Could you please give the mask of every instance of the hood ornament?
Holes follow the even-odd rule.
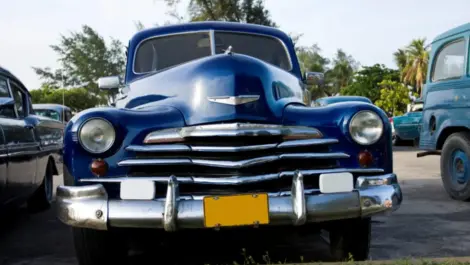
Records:
[[[258,95],[240,95],[238,96],[223,96],[207,97],[208,100],[215,103],[225,104],[232,105],[240,105],[256,101],[261,97]]]

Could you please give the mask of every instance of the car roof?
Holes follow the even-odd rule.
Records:
[[[470,30],[470,23],[466,23],[466,24],[461,25],[448,30],[440,34],[433,39],[432,43],[436,42],[443,39],[451,37],[451,36],[459,34],[463,32],[468,31]]]
[[[30,93],[28,89],[26,87],[17,77],[4,67],[0,66],[0,75],[6,76],[7,78],[12,80],[14,81],[23,87],[30,96]]]
[[[156,27],[145,29],[137,33],[131,38],[130,43],[139,42],[147,38],[160,35],[164,35],[173,33],[204,30],[208,30],[212,29],[215,30],[238,31],[242,31],[270,35],[277,37],[284,41],[290,40],[290,37],[285,33],[277,28],[255,24],[235,22],[215,21],[206,21],[202,22],[193,22],[178,24]]]
[[[33,104],[33,109],[52,109],[60,112],[61,111],[65,109],[66,110],[72,110],[68,107],[60,104],[56,104],[50,103],[51,104],[45,103],[47,104]]]

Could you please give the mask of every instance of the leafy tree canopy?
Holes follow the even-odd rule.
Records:
[[[407,106],[411,101],[409,97],[409,89],[403,84],[399,82],[387,79],[379,83],[380,91],[380,95],[379,99],[374,104],[381,108],[392,116],[398,116],[404,114]]]
[[[190,0],[189,4],[187,8],[190,17],[189,21],[205,21],[209,20],[216,21],[223,21],[242,22],[277,27],[277,24],[271,20],[269,10],[266,9],[262,0]],[[170,7],[173,7],[181,2],[179,0],[165,0]],[[178,15],[174,15],[174,17],[179,17]]]
[[[117,75],[122,76],[125,68],[125,57],[124,48],[121,42],[112,38],[110,43],[106,44],[105,40],[94,30],[90,26],[84,25],[81,32],[72,32],[67,36],[61,35],[60,42],[56,45],[50,46],[58,56],[59,68],[53,70],[48,67],[43,68],[33,67],[33,69],[47,87],[54,89],[66,87],[81,87],[96,95],[105,96],[98,88],[97,83],[98,78],[105,76]]]
[[[377,101],[380,97],[380,93],[381,86],[379,85],[383,80],[400,81],[400,72],[397,70],[387,68],[381,64],[376,64],[372,66],[365,66],[353,76],[353,82],[341,90],[341,95],[352,95],[368,97],[373,102]]]
[[[103,103],[102,99],[89,93],[85,88],[73,88],[69,89],[57,88],[53,88],[45,86],[40,89],[31,90],[30,92],[32,99],[33,104],[46,103],[64,104],[63,102],[75,112],[79,112],[86,109],[94,107]]]

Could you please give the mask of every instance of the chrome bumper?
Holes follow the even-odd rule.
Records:
[[[178,180],[173,176],[169,178],[166,198],[159,200],[125,200],[109,199],[106,191],[102,184],[98,184],[82,186],[58,186],[57,191],[58,216],[61,221],[70,226],[105,230],[109,227],[144,228],[162,228],[167,231],[173,231],[179,229],[204,228],[204,212],[202,199],[185,199],[179,196]],[[400,207],[402,200],[402,193],[395,174],[388,174],[370,177],[358,177],[354,191],[341,193],[322,193],[318,190],[304,190],[302,174],[295,172],[293,179],[291,192],[286,193],[279,196],[269,196],[269,213],[270,225],[302,225],[306,223],[329,221],[348,218],[367,217],[395,211]]]

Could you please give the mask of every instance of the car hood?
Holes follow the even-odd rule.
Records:
[[[117,102],[116,107],[135,110],[150,111],[159,107],[166,106],[178,109],[184,118],[187,125],[192,125],[205,123],[242,120],[247,121],[277,123],[281,123],[284,107],[292,103],[303,104],[303,93],[302,84],[298,78],[290,73],[258,59],[249,56],[238,54],[222,54],[220,55],[207,57],[176,66],[166,70],[145,76],[129,84],[129,92],[125,98]],[[242,104],[234,104],[234,101],[240,100],[239,96],[246,96],[254,101]]]

